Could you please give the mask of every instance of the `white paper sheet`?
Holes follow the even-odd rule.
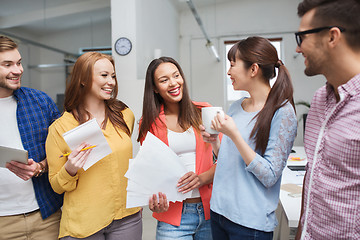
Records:
[[[148,133],[136,157],[130,160],[129,169],[125,175],[128,179],[127,196],[127,208],[131,207],[148,205],[149,197],[160,192],[166,194],[168,201],[176,202],[177,201],[182,201],[187,198],[191,197],[191,191],[185,194],[183,194],[178,192],[177,183],[182,176],[187,173],[187,169],[182,163],[177,155],[165,144],[159,139],[149,132]]]
[[[148,205],[149,201],[149,197],[141,195],[131,192],[127,192],[126,208],[128,208],[139,207]]]
[[[97,122],[95,118],[90,120],[67,132],[63,134],[64,139],[72,151],[78,147],[82,143],[86,143],[92,145],[96,145],[96,147],[92,149],[91,153],[90,153],[86,162],[83,167],[85,171],[94,164],[112,152],[112,151]]]

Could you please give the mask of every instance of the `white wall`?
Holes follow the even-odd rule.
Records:
[[[39,88],[43,91],[47,93],[50,97],[56,101],[56,96],[60,93],[64,93],[65,89],[66,81],[65,66],[58,66],[60,67],[40,68],[35,68],[30,70],[37,73],[38,80],[33,75],[31,81],[35,83],[36,81],[40,84]],[[64,55],[59,53],[44,49],[38,51],[40,55],[40,64],[64,64]]]
[[[154,58],[154,49],[160,49],[162,56],[169,56],[178,59],[179,53],[179,14],[173,5],[169,0],[138,0],[137,5],[136,18],[137,22],[136,26],[137,50],[137,79],[145,79],[146,70],[148,65]]]
[[[154,49],[160,48],[163,54],[177,58],[178,54],[178,38],[179,34],[178,27],[178,14],[176,10],[168,0],[111,0],[111,6],[112,32],[112,46],[119,37],[127,37],[132,41],[133,49],[128,55],[124,56],[117,55],[113,49],[113,54],[116,65],[116,72],[119,85],[119,89],[118,98],[127,104],[135,114],[136,122],[133,135],[134,153],[138,151],[139,145],[136,140],[138,133],[138,125],[137,123],[141,116],[142,107],[145,70],[154,56]]]
[[[109,19],[96,24],[90,24],[84,27],[70,29],[66,31],[59,32],[49,35],[44,36],[40,39],[41,43],[70,53],[79,54],[79,48],[106,47],[111,47],[111,23]],[[37,71],[41,72],[40,78],[41,84],[41,89],[51,96],[56,101],[56,94],[60,93],[64,93],[66,84],[65,67],[55,67],[53,68],[37,69]],[[59,53],[45,49],[40,49],[40,64],[64,64],[64,54]]]
[[[297,31],[300,20],[297,16],[297,6],[300,1],[276,0],[260,0],[256,1],[248,0],[242,0],[213,5],[209,7],[197,8],[206,30],[209,36],[219,51],[221,62],[217,62],[205,47],[206,42],[199,27],[190,11],[183,11],[180,15],[180,61],[191,87],[191,92],[193,99],[201,101],[207,101],[214,105],[225,107],[225,90],[224,86],[226,69],[225,64],[226,58],[224,44],[224,40],[238,40],[253,35],[257,35],[265,37],[274,38],[283,38],[283,53],[281,57],[291,74],[295,91],[294,96],[295,102],[301,100],[310,101],[316,89],[324,84],[324,77],[316,77],[308,78],[303,74],[304,67],[302,55],[295,55],[296,42],[293,33]],[[303,134],[302,121],[299,121],[298,135],[295,141],[295,145],[303,145]],[[298,107],[298,120],[306,109],[302,107]],[[196,0],[193,0],[194,3],[196,7]]]
[[[54,33],[50,35],[45,35],[40,39],[41,43],[69,52],[74,53],[78,53],[79,48],[104,47],[104,46],[111,47],[111,23],[110,19],[95,23],[88,22],[89,24],[85,26],[78,28],[71,28],[68,30]]]

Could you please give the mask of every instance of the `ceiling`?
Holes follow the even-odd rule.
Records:
[[[99,22],[106,21],[110,22],[111,4],[111,0],[0,0],[0,31],[11,31],[15,30],[30,34],[34,34],[40,36],[58,31],[62,31],[83,26],[90,26]],[[232,0],[192,0],[196,7],[201,7],[229,1],[234,1]],[[166,0],[171,2],[179,11],[187,10],[188,8],[186,0]]]
[[[31,34],[42,35],[73,28],[93,24],[97,22],[106,21],[110,21],[110,0],[0,0],[0,30],[18,30],[27,32]]]
[[[192,1],[196,8],[197,7],[202,7],[214,5],[221,3],[235,1],[237,0],[192,0]],[[170,2],[172,2],[178,10],[179,11],[187,10],[189,9],[187,4],[187,0],[170,0]]]

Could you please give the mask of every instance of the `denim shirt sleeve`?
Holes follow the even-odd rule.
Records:
[[[278,110],[275,114],[272,121],[268,145],[263,156],[257,153],[254,159],[246,168],[247,171],[253,173],[264,186],[268,188],[273,186],[279,179],[285,166],[296,136],[297,130],[297,121],[295,113],[291,105],[288,103]]]
[[[34,161],[39,162],[46,158],[45,146],[45,142],[48,132],[49,125],[60,115],[55,103],[53,101],[48,95],[41,91],[34,89],[23,87],[13,92],[17,102],[17,114],[18,126],[21,138],[24,148],[28,151],[29,155]],[[63,196],[55,193],[50,185],[47,172],[41,176],[36,178],[32,178],[36,197],[41,213],[43,219],[47,218],[61,207],[63,202]]]

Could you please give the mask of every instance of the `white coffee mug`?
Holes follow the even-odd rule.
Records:
[[[205,131],[211,134],[211,135],[218,134],[219,132],[211,128],[212,122],[212,121],[218,113],[222,116],[224,117],[224,112],[222,108],[223,107],[205,107],[201,109],[202,113],[202,121],[205,128]]]

